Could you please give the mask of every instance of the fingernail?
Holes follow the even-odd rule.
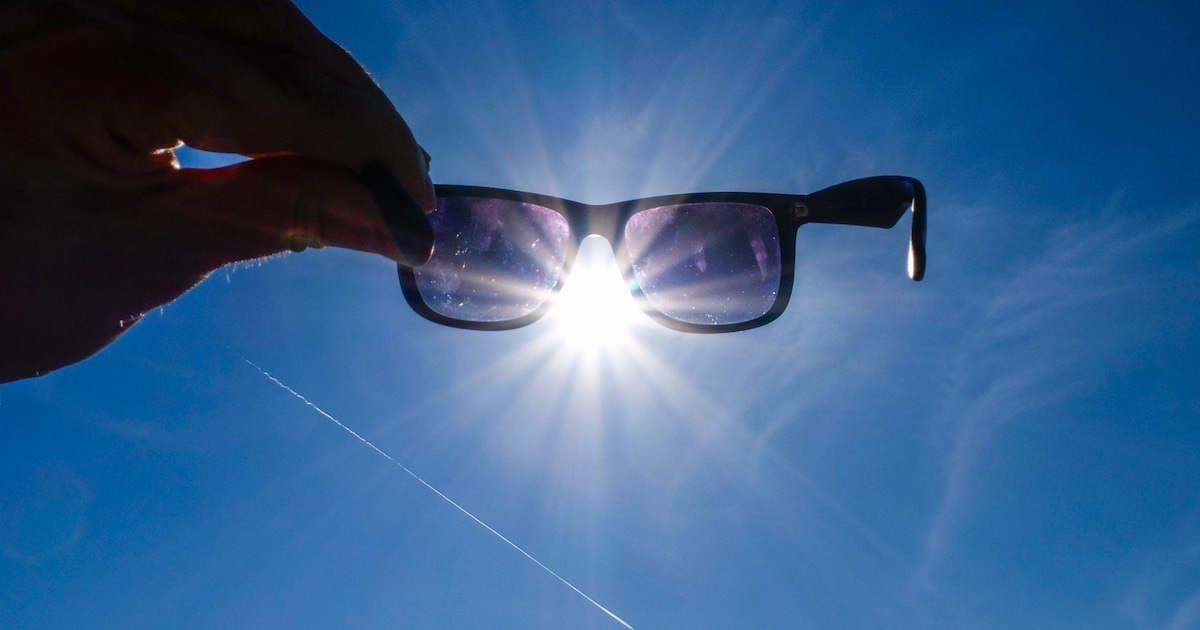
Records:
[[[381,161],[372,161],[363,167],[360,177],[361,183],[370,191],[395,243],[409,266],[420,266],[428,260],[432,253],[434,235],[432,227],[425,213],[412,197],[398,182]]]

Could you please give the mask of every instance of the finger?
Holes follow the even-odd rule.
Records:
[[[109,0],[112,6],[139,21],[178,33],[232,42],[267,52],[287,53],[302,58],[328,75],[353,87],[384,97],[382,93],[361,66],[342,48],[322,34],[290,0],[207,0],[203,2],[147,2],[143,0]]]
[[[361,184],[353,171],[335,165],[298,156],[275,156],[249,161],[218,169],[182,169],[173,184],[139,200],[138,216],[151,223],[145,229],[155,234],[154,248],[173,252],[178,263],[204,273],[229,263],[253,259],[290,250],[335,246],[382,255],[398,262],[408,262],[382,221],[371,194]]]
[[[137,93],[138,99],[114,97],[113,109],[127,112],[115,115],[117,131],[123,136],[156,135],[158,141],[180,139],[197,149],[259,156],[287,152],[329,161],[356,170],[373,161],[383,161],[400,183],[425,210],[432,210],[434,197],[425,151],[419,146],[405,122],[386,99],[335,79],[303,58],[289,53],[265,51],[241,44],[173,32],[112,16],[110,26],[120,31],[115,58],[117,70],[134,75],[126,91]]]
[[[434,237],[433,226],[423,210],[390,174],[382,162],[376,161],[369,164],[362,169],[359,180],[371,193],[374,198],[391,236],[410,266],[419,266],[425,264],[433,253]]]

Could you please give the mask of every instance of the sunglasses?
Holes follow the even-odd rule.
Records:
[[[925,268],[926,199],[923,185],[916,178],[885,176],[848,181],[808,195],[753,193],[701,193],[660,196],[602,205],[591,205],[545,195],[484,187],[438,185],[436,209],[428,215],[434,234],[433,254],[422,267],[398,266],[405,300],[420,316],[442,325],[475,330],[508,330],[532,324],[546,313],[568,276],[582,239],[595,233],[611,242],[625,281],[639,307],[656,322],[675,330],[703,333],[733,332],[761,326],[779,317],[789,301],[793,284],[797,230],[806,222],[892,228],[906,211],[913,211],[907,272],[912,280],[922,280]]]

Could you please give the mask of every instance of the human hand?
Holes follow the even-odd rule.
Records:
[[[380,254],[400,262],[421,263],[429,245],[401,226],[394,240],[379,211],[407,216],[418,233],[429,224],[411,202],[427,210],[435,203],[427,156],[387,98],[348,54],[325,37],[287,0],[99,0],[77,1],[18,0],[0,6],[0,242],[0,383],[38,375],[87,358],[112,341],[149,310],[175,299],[222,265],[285,251],[331,245]],[[170,150],[181,142],[201,150],[243,154],[256,159],[216,170],[179,169]]]

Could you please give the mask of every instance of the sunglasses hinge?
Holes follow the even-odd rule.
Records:
[[[798,221],[807,218],[809,214],[808,207],[804,201],[797,200],[792,203],[792,219]]]

